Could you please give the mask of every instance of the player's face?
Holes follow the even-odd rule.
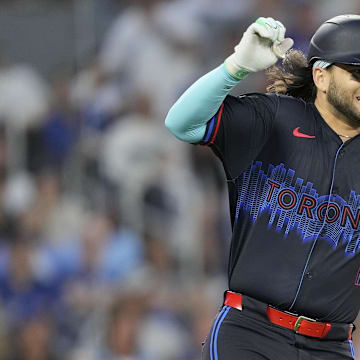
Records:
[[[348,65],[337,64],[332,66],[331,72],[331,76],[327,93],[327,100],[336,110],[341,117],[346,119],[351,126],[358,127],[360,126],[360,67]]]

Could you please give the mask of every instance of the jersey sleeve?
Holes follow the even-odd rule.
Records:
[[[221,160],[228,178],[233,179],[240,175],[251,163],[264,145],[271,132],[274,121],[277,111],[279,100],[277,94],[262,94],[254,93],[236,97],[229,95],[225,99],[218,111],[214,116],[207,124],[205,134],[202,140],[199,144],[210,146],[214,152]]]

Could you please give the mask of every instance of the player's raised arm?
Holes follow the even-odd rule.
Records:
[[[224,63],[198,80],[188,89],[184,93],[171,108],[166,118],[165,123],[166,127],[179,139],[188,142],[194,143],[202,140],[206,130],[206,125],[209,120],[218,110],[225,98],[233,88],[244,78],[252,72],[262,71],[275,64],[279,58],[283,58],[285,54],[293,45],[293,40],[289,38],[285,38],[285,28],[280,22],[273,19],[260,17],[252,24],[247,29],[238,45],[236,45],[234,53],[227,58]]]

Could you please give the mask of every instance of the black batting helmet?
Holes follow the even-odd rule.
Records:
[[[310,64],[315,60],[325,60],[331,63],[339,63],[356,65],[360,65],[360,15],[340,15],[328,20],[321,25],[312,37],[308,51],[307,58]]]

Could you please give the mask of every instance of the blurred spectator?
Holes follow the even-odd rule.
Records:
[[[58,246],[55,254],[58,268],[67,281],[62,295],[63,303],[63,309],[57,321],[59,334],[57,344],[59,350],[67,349],[67,352],[77,349],[92,349],[101,339],[100,331],[107,308],[116,294],[122,289],[138,269],[142,267],[143,255],[142,244],[136,234],[120,226],[109,217],[100,214],[90,218],[85,227],[83,238],[75,244],[69,244],[65,246]],[[63,312],[67,312],[67,317],[62,316]]]
[[[49,88],[47,83],[38,73],[34,68],[27,64],[20,64],[16,65],[7,65],[0,67],[0,118],[6,121],[6,125],[18,129],[23,130],[41,121],[48,108],[49,94]]]
[[[139,337],[139,331],[142,325],[143,314],[145,310],[145,299],[137,294],[132,294],[115,299],[109,313],[109,319],[108,328],[106,334],[106,342],[107,348],[101,358],[105,360],[134,360],[149,359],[149,356],[140,356],[139,351],[139,343],[141,340]]]
[[[165,132],[155,124],[150,109],[150,101],[148,97],[140,94],[136,94],[133,107],[134,111],[128,115],[118,119],[117,123],[114,124],[104,138],[104,145],[101,157],[101,161],[102,169],[107,178],[117,186],[119,190],[121,213],[124,220],[127,224],[141,232],[144,231],[144,224],[142,210],[142,200],[147,190],[156,184],[164,184],[163,177],[168,165],[169,142]],[[170,216],[174,209],[171,209],[171,205],[164,205],[166,208],[161,215]],[[151,216],[150,211],[145,214]],[[163,186],[162,191],[166,191]],[[163,222],[163,227],[167,224]]]
[[[46,154],[38,154],[33,155],[38,158],[43,158],[44,164],[40,164],[36,167],[50,167],[60,170],[66,165],[70,155],[72,154],[72,149],[79,137],[80,125],[79,115],[71,103],[70,92],[70,85],[67,79],[60,79],[55,85],[54,83],[52,105],[43,125],[40,129],[41,142],[44,147],[40,150]],[[37,161],[33,158],[33,162]]]
[[[201,241],[197,240],[203,235],[201,219],[203,215],[201,206],[207,206],[211,202],[212,194],[206,198],[206,189],[196,181],[192,169],[188,151],[184,151],[182,144],[169,138],[164,128],[159,128],[149,107],[149,97],[137,93],[133,101],[133,112],[118,119],[105,135],[101,157],[102,172],[115,186],[118,191],[113,192],[112,196],[118,196],[122,218],[127,224],[141,234],[149,232],[156,236],[165,238],[180,262],[189,265],[183,267],[183,271],[195,271],[202,268],[202,263],[194,261],[201,255]]]
[[[107,128],[118,115],[127,110],[127,105],[128,97],[127,90],[124,85],[118,82],[108,74],[104,72],[98,64],[94,63],[81,70],[72,83],[71,88],[71,100],[73,105],[79,110],[82,120],[82,124],[86,131],[91,131],[90,134],[92,136],[96,135],[96,132],[104,132]]]
[[[33,193],[26,196],[31,198],[27,205],[23,204],[22,210],[18,214],[21,219],[22,225],[28,233],[32,234],[39,239],[49,243],[62,242],[68,242],[78,238],[85,221],[86,210],[81,199],[81,195],[75,193],[71,194],[64,192],[64,186],[60,173],[51,169],[43,169],[40,173],[31,178],[31,185],[29,188]],[[13,192],[18,191],[22,189],[15,188]]]
[[[10,333],[12,335],[9,341],[10,348],[6,356],[10,359],[15,360],[55,360],[60,359],[59,355],[55,353],[52,346],[53,338],[53,324],[50,317],[42,316],[38,316],[29,319],[23,323],[15,331]]]
[[[58,299],[61,284],[56,282],[56,278],[42,277],[37,270],[38,263],[34,261],[36,257],[36,247],[30,240],[23,236],[15,237],[13,242],[10,246],[2,248],[2,271],[0,275],[0,298],[3,305],[6,310],[6,318],[9,329],[13,329],[23,322],[35,316],[41,315],[44,312],[51,312]]]
[[[156,121],[161,124],[168,109],[182,90],[189,84],[198,73],[199,69],[199,61],[198,54],[194,51],[192,39],[180,42],[170,41],[167,37],[167,33],[159,22],[158,14],[164,0],[137,0],[128,8],[119,15],[106,34],[99,56],[99,63],[104,72],[117,78],[119,82],[125,85],[130,92],[140,91],[149,98],[153,113]]]
[[[4,309],[7,334],[6,358],[30,360],[39,359],[55,359],[51,345],[53,341],[52,332],[53,325],[52,318],[56,312],[62,285],[55,276],[50,276],[39,271],[38,253],[42,251],[33,241],[29,234],[20,232],[12,238],[12,243],[8,246],[2,246],[0,256],[1,260],[0,283],[0,301]]]

